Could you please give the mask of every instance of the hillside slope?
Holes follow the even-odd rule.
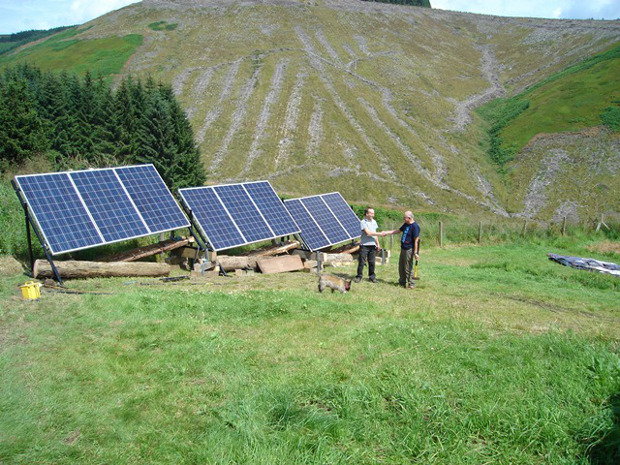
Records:
[[[566,152],[557,170],[535,189],[531,187],[542,174],[532,163],[519,162],[533,157],[531,147],[516,157],[510,177],[501,176],[484,151],[484,126],[472,110],[493,98],[513,95],[568,66],[620,43],[620,21],[579,21],[503,18],[350,0],[330,1],[146,0],[101,17],[85,25],[71,40],[88,41],[139,35],[144,38],[124,67],[123,74],[148,75],[172,83],[192,122],[211,183],[268,178],[280,192],[296,195],[338,190],[350,201],[410,206],[414,209],[524,216],[549,220],[571,205],[571,216],[584,219],[594,208],[618,211],[619,138],[598,130],[587,136],[597,148],[594,157],[605,157],[599,181],[608,188],[595,190],[594,198],[556,181],[559,169],[588,161],[578,144],[569,143],[538,154],[540,161],[559,150]]]

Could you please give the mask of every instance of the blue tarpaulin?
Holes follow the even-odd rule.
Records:
[[[620,278],[620,266],[614,263],[604,262],[590,258],[584,258],[572,256],[566,256],[549,253],[547,254],[549,259],[563,265],[579,269],[598,272],[613,275]]]

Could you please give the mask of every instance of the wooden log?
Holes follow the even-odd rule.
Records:
[[[129,262],[138,260],[150,256],[168,251],[185,246],[191,242],[185,238],[180,240],[169,240],[153,244],[117,254],[104,258],[100,261],[105,262]]]
[[[217,257],[217,262],[224,271],[232,271],[238,269],[255,269],[257,265],[257,257],[239,256],[229,256],[221,255]]]
[[[258,267],[262,273],[267,274],[277,273],[301,270],[305,267],[301,259],[298,255],[287,255],[285,256],[261,258],[257,261]]]
[[[353,254],[358,252],[360,247],[359,243],[354,243],[356,244],[346,244],[342,246],[335,249],[330,250],[329,253],[332,254]]]
[[[146,277],[157,277],[170,275],[170,265],[163,263],[139,262],[108,262],[74,261],[55,261],[54,263],[61,277],[69,279],[78,278],[111,277],[131,277],[135,276]],[[54,274],[48,261],[38,259],[35,263],[33,273],[35,279],[54,278]]]
[[[247,256],[258,257],[280,255],[285,254],[292,250],[296,249],[300,247],[300,243],[297,241],[294,241],[281,244],[272,245],[264,248],[254,250],[247,253]]]
[[[344,253],[342,254],[337,254],[327,253],[323,255],[323,266],[341,266],[348,265],[354,262],[353,255]]]

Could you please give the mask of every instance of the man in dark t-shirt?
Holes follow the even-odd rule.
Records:
[[[415,285],[413,274],[414,271],[413,260],[419,260],[419,244],[420,226],[414,221],[414,216],[411,211],[406,211],[403,216],[404,222],[400,228],[390,231],[384,231],[381,235],[397,234],[402,232],[401,241],[401,251],[399,261],[399,284],[408,289],[413,289]]]

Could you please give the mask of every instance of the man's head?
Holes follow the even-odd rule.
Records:
[[[365,215],[366,219],[370,220],[374,218],[375,214],[374,209],[370,207],[369,207],[365,209]]]
[[[414,221],[414,216],[412,212],[410,211],[406,211],[403,215],[403,219],[405,223],[410,224],[412,224]]]

